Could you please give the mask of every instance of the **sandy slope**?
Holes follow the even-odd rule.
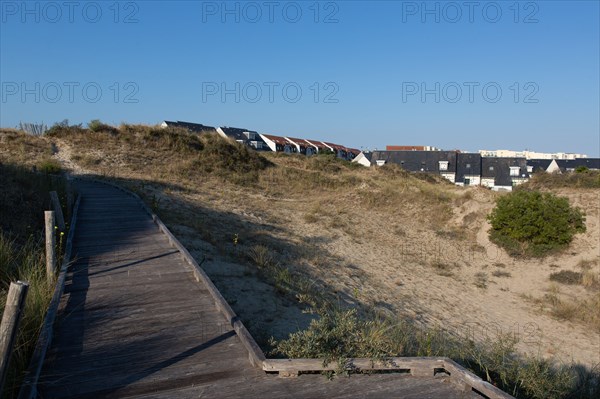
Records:
[[[449,222],[443,229],[433,230],[420,219],[423,211],[421,204],[410,204],[392,213],[354,206],[351,192],[330,198],[274,198],[226,186],[194,187],[179,191],[145,183],[142,191],[159,199],[163,218],[202,265],[260,342],[265,342],[271,336],[282,339],[289,333],[305,327],[312,316],[302,312],[303,307],[292,299],[283,297],[262,280],[244,254],[256,243],[269,247],[280,263],[311,276],[317,285],[337,294],[341,301],[368,305],[388,314],[411,318],[416,322],[449,330],[456,334],[479,339],[507,332],[520,338],[519,348],[523,351],[593,365],[600,362],[600,334],[581,324],[557,320],[522,296],[541,299],[550,287],[549,274],[558,270],[576,270],[580,260],[595,260],[595,271],[600,272],[599,218],[600,192],[592,190],[560,193],[587,212],[587,233],[578,236],[567,254],[540,260],[514,260],[488,240],[485,216],[492,208],[495,194],[483,188],[471,188],[471,197],[455,205]],[[57,157],[78,173],[86,172],[74,163],[67,145],[60,143]],[[583,298],[594,293],[577,286],[559,286],[563,296]],[[478,272],[487,274],[487,289],[475,286]],[[305,216],[320,202],[321,210],[314,221]],[[509,277],[493,276],[493,271],[510,273]],[[239,234],[239,245],[233,245],[232,237]]]
[[[558,270],[578,270],[576,266],[581,259],[598,261],[598,192],[579,193],[570,199],[586,207],[588,233],[577,238],[568,254],[541,260],[515,260],[488,241],[484,215],[493,207],[488,192],[480,192],[456,210],[452,221],[465,238],[449,238],[423,228],[417,219],[408,217],[398,221],[390,221],[389,215],[371,212],[367,215],[346,215],[353,220],[360,220],[349,234],[339,229],[325,227],[319,223],[305,223],[302,212],[291,212],[303,208],[301,203],[287,204],[289,219],[280,222],[285,229],[281,237],[299,244],[311,242],[311,253],[323,250],[328,260],[311,261],[311,256],[300,257],[296,264],[309,267],[309,272],[347,302],[355,301],[365,303],[391,315],[408,316],[417,322],[446,329],[458,335],[479,339],[511,333],[520,339],[519,350],[545,356],[555,356],[567,362],[572,360],[590,365],[600,363],[600,334],[580,324],[557,320],[521,296],[543,297],[550,286],[548,275]],[[195,232],[171,221],[177,233],[198,259],[209,258],[203,265],[244,319],[260,327],[266,335],[274,335],[279,338],[307,324],[308,320],[291,301],[279,298],[272,288],[251,273],[249,268],[229,253],[217,250],[198,237]],[[212,201],[212,206],[237,214],[243,220],[256,211],[256,202],[253,209],[221,201]],[[228,229],[229,217],[218,217],[210,222],[219,226],[213,234],[226,240],[236,232],[234,225]],[[183,199],[186,203],[204,203],[204,195],[187,195],[169,204],[174,210]],[[590,295],[583,287],[560,286],[565,295]],[[478,288],[474,283],[478,272],[487,273],[488,288]],[[439,275],[432,264],[451,264],[451,276]],[[510,277],[496,277],[491,274],[495,269],[510,273]],[[272,208],[286,208],[285,202],[272,203]],[[463,224],[464,215],[477,214],[476,218],[471,217]],[[403,233],[397,234],[399,224]],[[286,259],[287,253],[279,252]]]

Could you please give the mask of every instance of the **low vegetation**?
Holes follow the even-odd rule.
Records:
[[[48,284],[45,272],[43,226],[44,220],[43,211],[50,208],[48,191],[57,190],[64,203],[64,185],[62,179],[46,174],[34,173],[19,167],[0,163],[0,312],[3,312],[10,282],[19,280],[29,282],[29,288],[25,309],[14,349],[4,390],[3,397],[15,397],[29,363],[54,287]]]
[[[519,190],[498,198],[496,206],[488,217],[492,227],[490,231],[490,240],[503,247],[512,255],[521,255],[541,257],[565,248],[569,245],[575,234],[585,232],[585,217],[580,209],[571,207],[568,200],[550,193],[543,193],[536,191]]]
[[[531,179],[521,187],[527,189],[548,189],[567,188],[594,189],[600,188],[600,171],[589,170],[584,168],[582,168],[573,173],[566,173],[562,174],[558,173],[535,173],[532,179]]]
[[[564,270],[550,274],[550,280],[558,282],[564,284],[572,285],[576,285],[581,284],[582,280],[582,273],[576,272],[569,270]]]
[[[479,342],[455,335],[440,329],[418,329],[412,323],[378,316],[360,317],[355,309],[343,309],[332,307],[326,307],[316,310],[320,317],[312,321],[309,328],[290,335],[289,339],[277,342],[272,340],[273,354],[293,358],[322,358],[326,364],[332,363],[337,364],[337,373],[348,374],[347,359],[360,357],[378,360],[399,356],[448,356],[475,372],[490,383],[519,398],[596,398],[600,393],[600,376],[597,372],[584,372],[577,366],[558,365],[535,357],[517,355],[515,347],[518,339],[509,335],[487,337]]]

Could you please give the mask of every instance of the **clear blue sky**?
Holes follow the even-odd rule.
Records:
[[[387,144],[424,144],[450,149],[524,149],[587,153],[598,158],[600,152],[599,1],[475,2],[384,2],[341,1],[333,2],[173,2],[151,1],[117,2],[27,2],[1,0],[0,56],[2,89],[0,126],[15,127],[20,121],[53,123],[66,118],[75,124],[97,118],[109,123],[157,123],[165,119],[249,128],[260,132],[328,140],[359,148],[382,148]]]

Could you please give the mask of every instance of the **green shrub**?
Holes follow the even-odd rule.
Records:
[[[488,217],[492,227],[489,233],[492,241],[503,247],[513,256],[520,255],[541,257],[553,252],[567,247],[572,240],[574,235],[585,231],[585,216],[579,208],[572,208],[566,198],[558,197],[550,193],[542,193],[535,191],[518,190],[497,199],[496,206]]]

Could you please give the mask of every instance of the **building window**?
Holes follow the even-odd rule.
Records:
[[[471,164],[469,163],[466,164],[466,169],[470,169],[471,168]]]
[[[527,168],[527,172],[530,173],[534,172],[533,171],[533,166],[529,166],[528,164]]]
[[[386,161],[384,160],[376,160],[377,167],[378,166],[382,166],[384,165]]]
[[[489,171],[494,171],[494,166],[489,166]]]
[[[256,139],[256,135],[255,132],[244,132],[244,135],[250,140],[254,140]]]
[[[510,176],[513,177],[519,177],[520,173],[520,167],[516,166],[512,166],[514,167],[510,167]]]
[[[449,162],[447,161],[439,161],[439,170],[442,171],[447,171],[448,169]]]

